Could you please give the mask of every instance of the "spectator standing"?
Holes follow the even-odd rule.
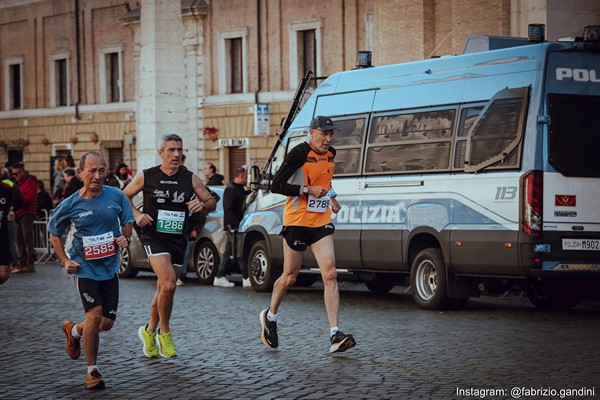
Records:
[[[72,168],[76,168],[74,157],[71,155],[69,154],[65,156],[65,168],[69,167]]]
[[[63,191],[63,199],[67,198],[77,191],[83,187],[83,184],[77,175],[77,172],[75,168],[68,167],[64,169],[64,174],[66,185],[65,189]]]
[[[104,184],[104,185],[111,186],[115,187],[120,188],[120,184],[115,174],[112,170],[109,170],[105,179]]]
[[[11,211],[13,206],[13,191],[11,186],[3,182],[0,182],[0,285],[8,280],[10,276],[11,253],[9,247],[9,234],[7,221],[8,215]]]
[[[206,163],[203,168],[203,172],[206,178],[205,186],[219,186],[224,185],[224,176],[220,174],[217,174],[217,169],[215,165],[211,163]]]
[[[0,171],[0,178],[1,182],[11,188],[12,192],[12,198],[13,206],[10,210],[7,216],[6,223],[8,231],[8,243],[11,259],[11,264],[12,272],[19,272],[20,268],[18,258],[18,254],[16,242],[16,214],[14,210],[23,207],[23,198],[19,189],[10,178],[10,173],[7,167],[2,167]]]
[[[23,199],[23,207],[16,210],[16,232],[18,255],[20,268],[19,272],[35,272],[34,226],[37,210],[37,180],[35,176],[31,175],[25,170],[25,166],[23,162],[19,162],[12,166],[12,173],[15,180],[15,184],[21,192]]]
[[[62,199],[63,190],[65,189],[66,185],[63,172],[66,167],[66,161],[64,157],[60,156],[55,159],[54,164],[53,187],[53,194],[52,196],[55,204],[58,204]]]
[[[248,192],[246,189],[247,179],[247,171],[244,167],[240,167],[235,170],[234,180],[228,184],[224,192],[223,198],[224,228],[227,238],[225,249],[219,267],[217,274],[213,282],[213,286],[228,287],[233,287],[234,283],[226,279],[228,263],[231,257],[235,248],[234,243],[236,239],[236,233],[243,216],[245,199]],[[251,284],[248,278],[248,274],[246,266],[242,260],[238,260],[243,280],[243,287],[250,287]]]
[[[119,183],[119,186],[122,191],[130,182],[131,182],[133,178],[129,173],[128,165],[124,163],[119,163],[116,168],[115,172],[115,176]]]
[[[45,190],[45,186],[43,181],[37,179],[37,186],[38,190],[37,197],[37,219],[45,219],[49,216],[52,209],[54,205],[51,197],[49,193]]]

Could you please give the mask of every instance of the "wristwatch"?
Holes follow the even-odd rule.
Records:
[[[302,194],[307,195],[309,193],[309,189],[308,186],[303,186],[302,190]]]

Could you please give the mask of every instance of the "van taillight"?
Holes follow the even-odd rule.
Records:
[[[543,205],[543,175],[541,171],[529,171],[523,178],[523,208],[523,230],[533,238],[536,237],[540,237],[542,225]]]

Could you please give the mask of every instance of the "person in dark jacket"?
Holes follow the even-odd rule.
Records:
[[[51,195],[45,190],[45,186],[43,181],[37,180],[38,193],[37,194],[37,219],[44,219],[48,218],[52,209],[54,204]]]
[[[215,165],[211,163],[206,163],[203,168],[203,172],[206,178],[205,186],[219,186],[224,185],[224,176],[220,174],[217,174],[217,170]]]
[[[248,192],[245,187],[247,183],[247,171],[244,167],[240,167],[235,170],[235,176],[233,181],[229,183],[225,189],[223,196],[224,228],[227,236],[227,240],[224,252],[220,262],[219,269],[213,283],[214,286],[227,287],[233,287],[234,283],[229,281],[225,276],[227,273],[227,266],[230,258],[233,254],[234,246],[235,234],[243,217],[245,199]],[[250,287],[251,284],[248,278],[248,273],[245,264],[240,260],[238,260],[243,279],[243,287]]]
[[[83,184],[77,175],[77,172],[75,168],[68,167],[63,171],[64,173],[65,181],[67,184],[63,192],[63,199],[67,198],[77,191],[83,187]]]
[[[20,272],[35,272],[34,264],[35,260],[34,227],[34,223],[37,211],[37,178],[31,175],[25,170],[25,166],[23,162],[19,162],[12,166],[12,174],[15,180],[15,184],[21,192],[24,202],[24,207],[16,209],[16,228],[17,246],[19,257]]]

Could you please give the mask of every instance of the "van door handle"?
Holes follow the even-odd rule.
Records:
[[[424,181],[391,181],[387,182],[365,183],[365,188],[378,188],[399,187],[405,187],[424,186]]]

